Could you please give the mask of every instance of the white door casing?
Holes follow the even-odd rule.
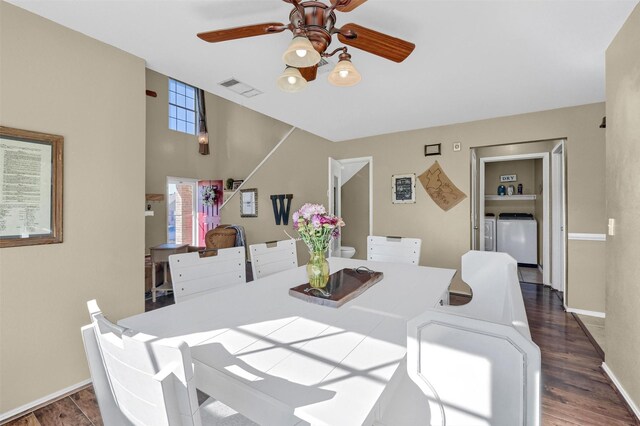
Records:
[[[478,217],[478,202],[479,196],[483,195],[483,189],[478,195],[477,183],[478,185],[477,166],[477,157],[475,148],[470,149],[471,167],[471,250],[484,250],[478,244],[479,227],[484,225],[483,218],[482,219]]]
[[[331,214],[335,214],[342,217],[341,205],[342,197],[341,187],[345,182],[343,178],[343,174],[344,166],[356,163],[368,163],[369,167],[369,178],[368,193],[369,204],[368,208],[369,220],[369,235],[373,235],[373,157],[361,157],[337,160],[329,157],[328,166],[328,189],[327,193],[328,199],[328,210]],[[329,252],[329,256],[340,256],[339,252],[341,245],[341,238],[337,238],[331,246]]]
[[[342,166],[340,162],[330,157],[328,165],[329,169],[328,194],[328,213],[338,216],[341,216],[341,206]],[[341,237],[338,237],[331,242],[329,249],[329,257],[340,257]]]
[[[553,207],[552,212],[552,261],[551,284],[554,289],[560,291],[564,291],[566,305],[566,217],[565,172],[565,158],[564,141],[560,141],[554,148],[552,152],[552,203]]]

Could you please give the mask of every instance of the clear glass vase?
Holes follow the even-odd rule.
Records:
[[[306,267],[310,286],[316,288],[323,288],[327,285],[329,278],[329,264],[325,256],[324,252],[310,252],[310,259]]]

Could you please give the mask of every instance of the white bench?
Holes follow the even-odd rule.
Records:
[[[531,338],[517,273],[517,262],[505,253],[470,251],[462,257],[462,279],[472,288],[473,298],[466,306],[436,306],[408,322],[407,367],[409,377],[420,387],[428,402],[428,419],[430,425],[508,425],[540,425],[540,373],[541,365],[540,350]]]

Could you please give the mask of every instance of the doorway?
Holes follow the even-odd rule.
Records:
[[[341,256],[341,249],[348,246],[356,250],[353,258],[366,259],[366,244],[367,236],[372,234],[373,214],[373,157],[362,157],[337,160],[329,157],[328,204],[329,213],[342,217],[347,225],[342,230],[341,236],[333,241],[329,251],[330,256]]]
[[[492,203],[506,205],[512,202],[508,198],[497,195],[499,185],[504,184],[508,190],[509,182],[496,182],[486,186],[486,166],[498,162],[521,161],[527,159],[534,159],[539,163],[534,174],[543,176],[543,181],[536,180],[535,200],[540,206],[535,213],[536,218],[540,217],[543,223],[539,239],[542,250],[538,257],[543,273],[542,282],[563,293],[563,298],[566,302],[568,288],[566,276],[567,272],[566,235],[566,140],[560,139],[528,142],[471,148],[470,163],[471,177],[471,247],[475,250],[484,250],[486,242],[485,200],[490,199],[499,200]],[[507,175],[506,180],[511,179]],[[527,195],[525,190],[523,195]]]
[[[548,195],[549,181],[549,152],[540,152],[542,153],[521,154],[492,157],[481,157],[479,170],[480,180],[480,187],[484,196],[480,198],[478,217],[481,219],[485,217],[485,203],[489,200],[495,200],[501,203],[509,203],[513,201],[535,201],[539,195],[542,195],[542,258],[540,263],[543,267],[542,271],[543,275],[543,284],[550,285],[550,273],[548,265],[550,265],[549,232],[549,199]],[[542,158],[542,194],[536,194],[534,189],[531,194],[493,195],[486,194],[484,190],[485,186],[486,168],[488,163],[499,163],[526,160],[534,160]],[[479,234],[479,250],[485,250],[485,227],[480,225]],[[498,225],[498,234],[500,231],[500,226]],[[500,250],[500,244],[498,244],[498,250]],[[497,240],[500,241],[500,235]]]
[[[167,177],[167,242],[170,243],[196,245],[197,239],[197,180],[193,179],[176,177]]]

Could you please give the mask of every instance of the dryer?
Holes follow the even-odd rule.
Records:
[[[537,222],[532,214],[524,213],[501,213],[498,218],[497,223],[497,251],[507,253],[513,257],[517,262],[522,264],[537,265]]]
[[[494,215],[486,215],[483,220],[484,232],[484,251],[496,251],[496,219]]]

